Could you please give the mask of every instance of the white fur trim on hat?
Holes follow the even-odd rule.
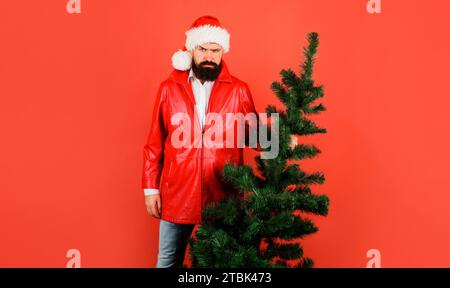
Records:
[[[204,25],[199,27],[193,28],[186,32],[186,41],[185,46],[187,50],[192,50],[197,46],[206,43],[212,42],[221,45],[225,53],[229,51],[230,45],[230,35],[226,29],[216,26],[208,25]]]
[[[192,57],[191,53],[187,51],[180,50],[176,52],[175,52],[172,57],[172,65],[175,69],[185,71],[190,69],[191,67],[192,61]]]

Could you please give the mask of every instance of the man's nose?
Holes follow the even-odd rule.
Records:
[[[205,54],[205,59],[208,61],[212,61],[213,59],[213,55],[212,51],[207,51]]]

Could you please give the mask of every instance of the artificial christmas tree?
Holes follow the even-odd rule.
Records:
[[[269,137],[279,137],[279,154],[273,159],[263,159],[259,156],[255,157],[260,176],[256,175],[250,166],[235,166],[231,164],[224,165],[223,174],[224,180],[240,190],[239,197],[231,197],[205,207],[203,211],[203,222],[195,234],[190,240],[192,267],[230,268],[293,267],[313,267],[313,260],[304,256],[300,243],[288,240],[299,239],[318,230],[311,220],[307,219],[302,212],[325,216],[328,212],[329,200],[327,196],[313,194],[309,186],[313,184],[323,184],[325,177],[319,172],[309,174],[303,171],[298,164],[288,162],[292,160],[300,160],[316,156],[321,151],[313,145],[300,144],[290,148],[291,135],[305,136],[320,133],[327,133],[325,129],[316,126],[312,120],[306,117],[311,114],[317,114],[325,110],[324,105],[312,103],[317,99],[323,97],[323,85],[315,86],[312,76],[313,66],[318,45],[318,33],[312,32],[307,35],[308,45],[303,51],[305,59],[298,75],[290,69],[281,71],[282,82],[273,82],[271,88],[287,109],[281,111],[271,104],[265,109],[268,119],[272,113],[278,113],[279,128],[276,134],[272,129]]]

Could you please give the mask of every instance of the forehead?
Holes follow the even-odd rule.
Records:
[[[219,44],[211,42],[207,42],[209,43],[205,43],[198,46],[201,47],[202,47],[206,49],[221,49],[221,46]]]

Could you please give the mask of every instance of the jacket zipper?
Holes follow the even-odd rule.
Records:
[[[204,191],[203,184],[203,145],[204,147],[203,140],[204,128],[198,116],[197,118],[197,122],[201,131],[201,162],[200,173],[201,171],[200,179],[201,183],[200,200],[200,216],[199,218],[201,223],[202,217],[202,209],[203,189]],[[193,94],[192,86],[189,87],[189,88],[184,85],[183,85],[187,94],[191,95],[194,100],[194,106],[195,104],[196,106],[195,98]],[[194,119],[195,117],[196,110],[195,106],[193,107],[194,113]],[[191,85],[188,81],[187,85]],[[192,91],[192,96],[190,93],[190,91]],[[208,102],[208,106],[209,108],[209,104]],[[206,119],[206,115],[205,113],[205,117]],[[191,90],[188,89],[190,88]]]
[[[204,144],[204,132],[206,124],[206,117],[210,110],[210,105],[213,94],[217,85],[217,82],[215,82],[212,89],[207,105],[207,108],[204,116],[205,120],[205,126],[202,126],[202,124],[200,121],[199,117],[197,117],[197,121],[201,130],[201,174],[200,178],[201,182],[200,205],[200,222],[202,222],[203,196],[204,189],[203,172]],[[188,94],[189,94],[189,89],[185,85],[185,89]],[[195,117],[195,108],[194,106],[194,119]],[[195,103],[195,99],[194,95],[192,95]],[[192,87],[193,86],[190,86],[192,92],[193,92]],[[188,85],[191,85],[189,82],[188,81]]]
[[[200,222],[202,222],[202,216],[203,198],[204,185],[203,182],[203,157],[204,144],[203,140],[204,136],[204,127],[202,127],[201,136],[201,146],[202,144],[201,150],[202,148],[201,155],[201,186],[200,203]],[[206,118],[206,115],[205,116]]]
[[[204,140],[204,134],[206,123],[207,116],[210,110],[211,105],[211,100],[215,90],[218,84],[217,81],[218,81],[216,78],[216,82],[214,82],[211,92],[209,96],[209,99],[207,103],[206,111],[204,117],[205,121],[205,125],[201,128],[202,134],[201,132],[202,138],[202,143],[201,162],[201,183],[200,212],[200,220],[202,223],[202,212],[203,206],[202,208],[203,202],[203,193],[204,189],[203,172],[204,166],[203,168],[204,148],[204,143],[203,138]]]

